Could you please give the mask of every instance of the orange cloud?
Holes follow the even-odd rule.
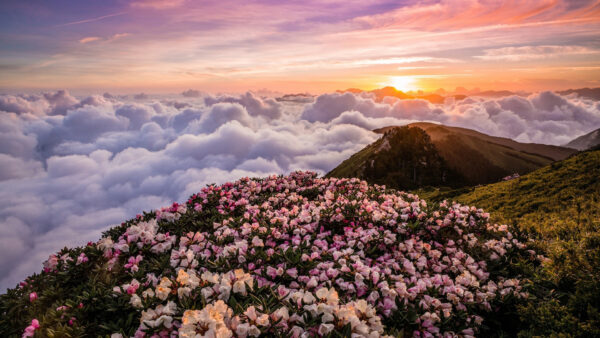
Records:
[[[113,35],[109,40],[115,40],[126,37],[132,35],[128,33],[117,33]]]
[[[79,40],[80,43],[84,44],[97,41],[108,41],[108,42],[123,38],[132,35],[128,33],[117,33],[107,38],[98,37],[96,36],[90,37],[86,37]]]
[[[95,37],[95,36],[93,37],[86,37],[79,40],[80,43],[84,43],[83,44],[92,42],[97,41],[101,39],[100,37]]]

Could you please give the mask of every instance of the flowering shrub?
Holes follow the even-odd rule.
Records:
[[[318,178],[313,172],[297,172],[288,176],[241,180],[219,186],[207,186],[183,205],[177,204],[138,217],[106,232],[102,239],[83,248],[65,249],[48,259],[41,274],[32,276],[2,298],[3,319],[0,328],[14,334],[31,335],[41,332],[51,335],[57,333],[147,337],[234,337],[280,336],[285,337],[330,336],[374,337],[406,335],[418,337],[446,336],[473,336],[487,328],[487,318],[511,304],[527,297],[515,269],[505,269],[508,262],[522,260],[535,263],[538,257],[505,226],[488,224],[489,215],[480,209],[446,202],[431,206],[414,195],[393,191],[355,179]]]

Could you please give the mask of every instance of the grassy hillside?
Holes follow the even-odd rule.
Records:
[[[553,234],[558,232],[558,224],[552,220],[567,222],[569,228],[597,222],[600,215],[600,150],[592,150],[575,155],[563,161],[556,162],[516,179],[482,186],[457,190],[447,190],[441,189],[425,191],[420,191],[420,196],[425,197],[430,200],[452,199],[465,203],[477,205],[492,213],[493,219],[498,222],[513,224],[519,224],[529,230],[534,230],[546,234]]]
[[[550,259],[533,283],[537,298],[533,298],[530,304],[521,309],[523,318],[531,324],[530,333],[544,336],[556,333],[577,336],[600,336],[600,150],[596,149],[580,153],[562,161],[554,163],[517,179],[479,187],[459,190],[447,190],[421,191],[418,195],[430,200],[448,199],[479,206],[490,212],[492,220],[501,223],[515,224],[526,233],[536,238],[536,246]]]
[[[385,184],[391,187],[402,189],[411,189],[428,185],[433,186],[459,186],[483,184],[499,181],[504,177],[514,173],[525,174],[549,164],[556,160],[561,160],[574,153],[574,149],[538,144],[530,144],[520,143],[506,138],[494,137],[464,128],[450,127],[429,123],[414,123],[404,127],[386,127],[374,131],[385,134],[381,139],[368,146],[342,163],[327,175],[331,177],[360,177],[372,183]],[[440,159],[432,162],[424,160],[428,157]]]
[[[400,189],[411,189],[423,186],[460,186],[465,184],[465,178],[451,169],[442,157],[426,132],[419,128],[411,128],[407,126],[388,130],[383,137],[354,155],[326,175],[330,177],[358,177],[366,180],[371,183],[384,184],[390,187]]]

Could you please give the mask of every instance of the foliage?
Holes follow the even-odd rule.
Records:
[[[517,225],[523,231],[536,240],[535,247],[549,258],[543,269],[536,274],[532,282],[530,303],[520,308],[522,331],[523,336],[537,335],[542,336],[558,335],[569,336],[600,336],[600,149],[580,153],[561,162],[557,162],[517,179],[490,185],[459,190],[447,190],[439,189],[419,192],[420,196],[433,200],[449,199],[480,206],[491,212],[493,221]]]
[[[241,180],[219,186],[211,185],[194,195],[183,205],[177,204],[146,213],[106,232],[100,240],[80,248],[64,249],[48,258],[42,272],[29,277],[17,287],[0,296],[0,331],[4,336],[69,337],[92,336],[192,336],[196,335],[285,337],[290,336],[354,337],[455,335],[466,336],[496,332],[514,333],[511,327],[518,306],[527,306],[523,278],[537,269],[540,259],[526,244],[526,239],[506,226],[491,225],[483,210],[457,204],[442,203],[430,205],[414,195],[392,191],[355,179],[322,179],[311,173],[298,172],[288,176]]]

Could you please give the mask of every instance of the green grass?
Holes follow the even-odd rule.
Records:
[[[491,213],[492,221],[514,225],[531,237],[536,239],[535,246],[550,259],[546,265],[532,277],[530,287],[532,295],[530,302],[520,308],[522,323],[521,336],[600,336],[600,150],[590,150],[552,164],[514,180],[459,190],[441,189],[421,190],[416,192],[423,198],[434,201],[446,199],[482,208]]]

